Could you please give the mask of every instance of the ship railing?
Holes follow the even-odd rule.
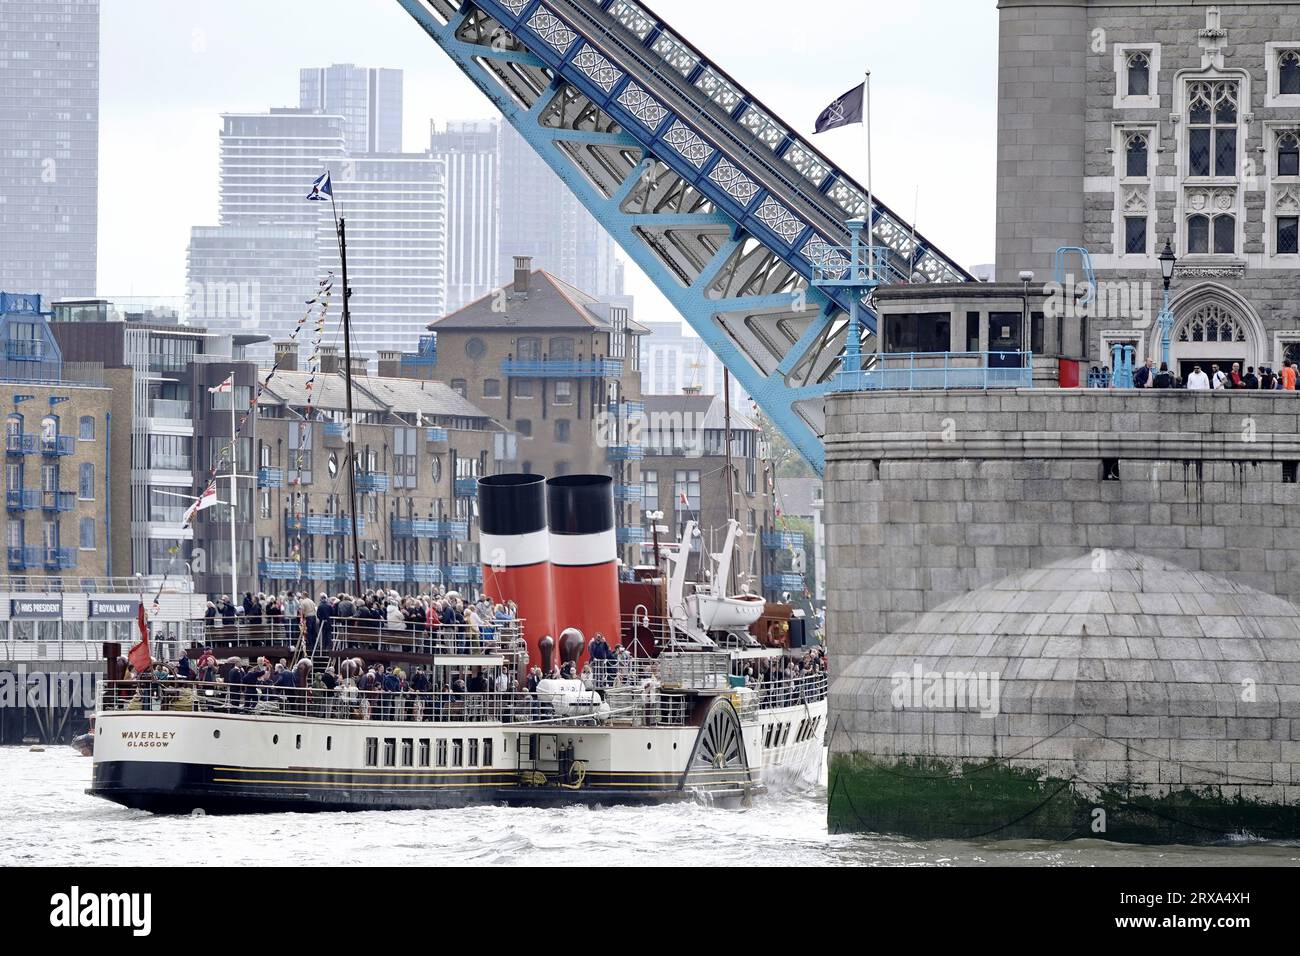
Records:
[[[178,679],[146,680],[99,682],[99,711],[150,711],[230,715],[283,715],[307,719],[337,719],[421,723],[519,723],[550,719],[554,714],[536,695],[521,691],[456,692],[451,690],[403,691],[363,690],[349,683],[330,689],[318,686],[305,688],[257,684],[188,681]]]
[[[659,680],[659,663],[657,659],[632,657],[631,656],[621,659],[593,659],[589,660],[590,676],[583,679],[588,689],[603,691],[617,687],[643,684],[646,680]]]
[[[731,666],[731,655],[725,652],[697,651],[665,652],[658,657],[660,679],[664,685],[693,689],[720,690],[732,687],[730,672]]]
[[[611,723],[637,726],[684,726],[688,723],[692,710],[691,698],[680,692],[664,688],[656,682],[647,682],[642,684],[613,686],[605,690],[605,700],[610,709],[610,718]]]
[[[749,680],[746,685],[755,691],[757,696],[757,706],[761,711],[784,707],[795,706],[826,699],[828,686],[828,675],[824,673],[815,673],[796,677],[773,680]]]
[[[273,622],[208,624],[203,632],[206,643],[229,649],[277,647],[292,652],[301,642],[307,655],[335,656],[346,649],[364,656],[368,652],[408,653],[425,656],[451,656],[514,655],[522,642],[523,619],[493,622],[487,627],[475,629],[468,625],[434,625],[418,622],[404,622],[400,630],[381,620],[332,618],[324,634],[319,626],[310,627],[295,617],[285,617]]]

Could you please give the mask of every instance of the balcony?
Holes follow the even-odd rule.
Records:
[[[286,532],[291,534],[330,535],[351,534],[351,518],[346,515],[298,515],[286,514],[284,520]],[[365,517],[358,514],[357,521],[358,533],[365,529]]]
[[[277,489],[283,487],[284,479],[284,474],[282,469],[277,467],[260,467],[257,473],[257,485],[259,489]]]
[[[606,409],[609,415],[619,418],[627,419],[635,415],[642,415],[645,411],[645,406],[643,402],[633,402],[625,401],[621,403],[613,402],[607,403]]]
[[[13,455],[21,455],[32,454],[35,449],[36,436],[34,434],[6,433],[6,454]]]
[[[616,503],[634,503],[639,504],[643,501],[644,495],[644,488],[639,485],[614,485],[614,499]]]
[[[296,581],[302,578],[302,565],[296,561],[279,559],[277,560],[263,560],[258,562],[258,578]]]
[[[15,489],[6,491],[6,507],[8,511],[15,512],[39,509],[42,505],[42,494],[39,490],[31,489]]]
[[[44,553],[44,567],[48,570],[64,570],[74,568],[76,564],[74,549],[70,548],[56,547],[42,549]]]
[[[441,584],[445,582],[445,573],[440,566],[429,563],[415,563],[408,566],[407,579],[413,582],[435,584]]]
[[[371,472],[362,472],[358,471],[355,475],[355,489],[357,493],[372,493],[387,492],[389,485],[389,477],[387,473]]]
[[[454,493],[455,497],[466,498],[472,498],[477,496],[477,487],[478,479],[474,477],[467,478],[456,478],[454,484]]]
[[[148,417],[153,418],[188,422],[192,421],[192,403],[187,401],[156,399],[148,402]]]
[[[401,582],[407,579],[407,566],[401,562],[364,562],[362,566],[362,573],[366,580],[370,582],[380,581],[385,582]]]
[[[303,577],[312,580],[342,580],[350,576],[352,572],[352,566],[351,562],[315,561],[307,561],[303,567]]]
[[[391,531],[394,538],[413,538],[459,540],[468,540],[468,521],[425,519],[398,519],[391,522]]]
[[[619,445],[609,445],[606,449],[606,457],[609,462],[624,462],[639,461],[643,459],[645,455],[644,447],[638,445],[623,444]]]
[[[480,565],[455,564],[444,567],[445,581],[448,584],[482,583],[482,569]]]
[[[802,532],[778,531],[774,532],[766,531],[762,536],[764,547],[771,550],[804,549],[804,536]]]
[[[10,361],[22,361],[39,362],[45,360],[45,344],[43,340],[37,339],[27,339],[9,338],[5,344],[5,358]]]
[[[646,540],[646,533],[644,528],[638,527],[620,527],[616,529],[616,540],[619,545],[640,544]]]
[[[771,574],[763,576],[763,586],[767,589],[777,591],[802,591],[805,585],[804,576],[791,572]]]
[[[431,368],[436,365],[437,357],[436,334],[420,335],[416,353],[402,353],[400,361],[401,366],[413,366],[427,368]]]
[[[50,437],[41,437],[40,444],[42,456],[50,457],[68,456],[75,452],[75,441],[73,437],[57,435]]]
[[[24,546],[7,548],[8,556],[8,565],[10,570],[25,570],[29,568],[36,568],[42,565],[43,549],[38,547]]]
[[[75,506],[75,494],[70,491],[45,491],[43,494],[42,509],[47,512],[61,513],[71,511]]]
[[[514,377],[547,378],[618,378],[622,372],[622,360],[598,358],[589,360],[569,360],[565,361],[545,360],[529,360],[507,359],[502,361],[501,370],[504,375]]]
[[[332,447],[338,447],[345,441],[346,435],[346,426],[340,422],[329,422],[322,425],[322,435],[327,446]]]
[[[441,427],[428,427],[426,430],[426,441],[430,443],[448,442],[449,438],[448,429]]]

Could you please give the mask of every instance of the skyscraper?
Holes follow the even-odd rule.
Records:
[[[446,260],[446,311],[452,312],[497,287],[500,237],[499,121],[485,119],[447,123],[445,130],[431,132],[430,154],[442,162],[445,176],[447,212]]]
[[[41,294],[48,302],[61,297],[93,294],[96,290],[98,134],[99,102],[99,0],[6,0],[0,6],[0,72],[5,86],[0,94],[0,289]]]
[[[332,68],[302,71],[304,98],[323,75],[323,97],[352,115],[324,113],[312,108],[282,108],[263,113],[223,114],[221,140],[220,227],[194,227],[189,252],[189,314],[193,322],[221,332],[257,330],[281,340],[293,330],[318,277],[331,270],[341,279],[331,205],[305,201],[309,184],[323,169],[331,170],[338,213],[347,219],[354,351],[358,357],[372,358],[377,350],[410,350],[430,320],[443,313],[444,301],[445,205],[440,161],[430,155],[350,150],[347,138],[389,146],[400,143],[400,98],[394,107],[390,92],[401,88],[399,71],[346,68],[341,80]],[[346,79],[371,76],[360,106]],[[258,360],[270,359],[269,342],[249,351]]]
[[[412,351],[430,321],[445,313],[445,248],[446,210],[441,162],[425,153],[348,156],[341,175],[334,176],[333,187],[340,215],[346,218],[353,356],[371,360],[379,350]],[[341,273],[332,219],[323,220],[317,235],[321,269]]]
[[[511,126],[502,126],[501,145],[501,234],[498,275],[512,275],[514,256],[531,256],[535,265],[599,298],[622,294],[622,268],[616,257],[614,241],[556,175]]]
[[[351,64],[336,64],[322,68],[305,68],[300,70],[300,109],[342,117],[345,149],[352,154],[402,152],[403,75],[401,70],[357,67]]]

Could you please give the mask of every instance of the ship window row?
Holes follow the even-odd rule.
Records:
[[[365,744],[365,766],[379,767],[382,749],[382,766],[389,767],[430,767],[432,758],[434,767],[492,767],[494,763],[494,738],[384,738],[368,737]]]

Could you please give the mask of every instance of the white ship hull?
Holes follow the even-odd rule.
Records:
[[[703,703],[697,721],[679,726],[561,725],[479,721],[448,722],[303,718],[286,715],[103,709],[96,716],[93,793],[129,806],[160,812],[229,812],[427,808],[487,801],[534,804],[660,801],[706,795],[713,799],[747,800],[767,788],[814,783],[820,765],[826,721],[826,700],[754,711],[741,721],[726,694]]]

